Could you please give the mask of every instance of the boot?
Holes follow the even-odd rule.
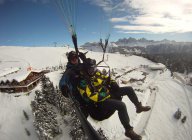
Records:
[[[139,103],[136,107],[136,112],[139,113],[143,112],[144,111],[145,112],[150,110],[152,108],[149,106],[142,106],[141,102],[139,102]]]
[[[142,138],[142,137],[134,132],[133,129],[127,129],[125,133],[125,136],[129,137],[131,140],[141,140]]]

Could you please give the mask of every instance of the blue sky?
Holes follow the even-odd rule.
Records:
[[[192,0],[187,0],[183,1],[177,0],[163,0],[159,1],[149,0],[146,3],[146,0],[76,0],[77,2],[76,14],[68,15],[76,18],[75,24],[78,37],[78,43],[81,45],[86,42],[99,41],[100,37],[105,38],[108,33],[111,33],[110,41],[116,41],[120,38],[126,38],[131,37],[140,38],[144,37],[148,39],[159,40],[166,39],[180,41],[192,41]],[[65,44],[72,44],[69,31],[68,32],[64,17],[61,15],[61,11],[57,8],[52,0],[0,0],[0,46],[6,45],[23,46],[52,46],[56,41],[58,46]]]

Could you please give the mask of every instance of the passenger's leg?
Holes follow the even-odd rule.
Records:
[[[135,92],[132,87],[120,87],[119,90],[119,94],[122,96],[127,95],[128,97],[135,106],[136,108],[136,112],[139,113],[143,112],[144,111],[148,111],[152,108],[149,106],[142,106],[141,101],[140,103],[137,97]]]
[[[128,97],[134,105],[138,105],[139,103],[139,101],[137,97],[135,92],[132,87],[127,87],[129,86],[125,87],[120,87],[119,90],[119,94],[122,96],[127,95]]]
[[[103,103],[102,101],[102,106],[104,109],[113,110],[117,110],[118,112],[118,114],[120,121],[124,127],[126,129],[130,129],[132,128],[129,123],[130,123],[130,121],[127,110],[125,103],[121,101],[113,99],[109,99],[105,100]]]
[[[118,100],[112,99],[107,99],[106,101],[102,102],[103,108],[106,109],[112,110],[110,109],[117,110],[118,112],[118,114],[120,121],[124,127],[125,129],[125,135],[130,138],[134,140],[141,140],[141,136],[137,134],[133,131],[133,127],[130,124],[129,116],[128,115],[126,106],[124,102]]]

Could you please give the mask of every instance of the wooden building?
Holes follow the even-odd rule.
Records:
[[[38,83],[39,83],[41,79],[44,74],[44,71],[26,70],[25,71],[20,69],[12,68],[11,68],[12,70],[9,69],[8,71],[0,74],[0,92],[13,93],[23,92],[27,92],[31,90],[35,87],[36,87]]]

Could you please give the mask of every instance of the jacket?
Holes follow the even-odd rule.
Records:
[[[110,98],[109,89],[107,85],[107,81],[109,81],[108,78],[109,80],[108,76],[103,75],[100,71],[98,71],[91,77],[87,77],[85,73],[81,72],[81,78],[79,83],[77,87],[78,90],[81,95],[86,102],[91,102],[95,103],[104,101],[109,98]]]
[[[76,87],[77,87],[79,76],[79,71],[78,69],[79,65],[75,65],[68,63],[67,66],[66,70],[63,74],[61,78],[59,83],[59,87],[62,93],[65,97],[69,97],[68,96],[66,92],[70,92],[73,93],[77,91]]]

